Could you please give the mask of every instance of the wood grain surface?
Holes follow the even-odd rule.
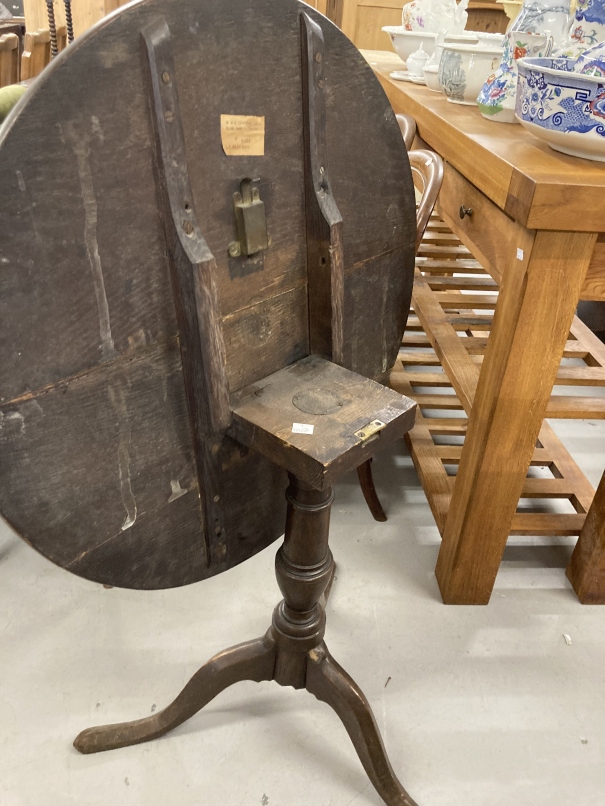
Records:
[[[424,87],[391,79],[390,73],[401,68],[401,62],[395,53],[363,51],[372,64],[396,112],[408,113],[416,120],[420,137],[469,181],[507,214],[525,227],[535,229],[599,232],[604,230],[602,210],[595,200],[605,192],[605,164],[558,153],[518,125],[503,124],[485,119],[476,107],[449,103],[444,95],[433,92]]]
[[[415,231],[413,189],[406,153],[394,115],[369,66],[338,29],[318,13],[293,0],[220,2],[216,0],[145,0],[100,23],[59,54],[4,125],[0,139],[0,212],[7,237],[0,243],[0,511],[26,540],[59,564],[96,581],[136,588],[157,588],[186,584],[226,569],[267,545],[282,533],[284,474],[263,458],[225,437],[215,446],[223,474],[222,508],[226,534],[218,547],[206,545],[202,532],[204,513],[195,471],[165,226],[156,191],[154,129],[140,31],[161,15],[170,29],[193,211],[214,259],[229,390],[233,394],[309,354],[302,86],[299,13],[304,8],[322,27],[326,45],[326,145],[332,189],[343,219],[345,365],[371,378],[380,377],[394,364],[409,302]],[[233,196],[243,178],[258,178],[272,246],[249,258],[231,258],[227,250],[234,237]],[[266,117],[265,157],[224,155],[220,134],[220,114],[254,115]]]
[[[403,435],[413,426],[415,405],[411,400],[380,384],[316,356],[310,356],[239,392],[233,399],[233,422],[230,432],[238,442],[253,448],[301,480],[317,489],[327,489],[343,472],[357,467],[375,454],[382,446]],[[368,439],[358,434],[374,421],[380,421],[380,428]],[[301,424],[310,429],[311,433],[298,433],[295,427]]]

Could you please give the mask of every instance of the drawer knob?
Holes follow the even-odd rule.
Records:
[[[473,209],[468,207],[462,206],[461,205],[459,212],[460,219],[464,219],[466,215],[467,216],[471,217],[473,213]]]

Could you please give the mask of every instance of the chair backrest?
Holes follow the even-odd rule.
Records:
[[[24,40],[24,48],[21,61],[21,80],[25,80],[34,78],[39,75],[50,62],[51,58],[51,37],[49,29],[40,29],[30,32],[26,32]]]
[[[411,150],[417,131],[417,125],[415,119],[411,116],[407,114],[399,113],[396,117],[406,148],[408,152]]]
[[[396,117],[407,150],[414,179],[415,185],[420,185],[421,197],[417,209],[417,224],[416,247],[417,253],[440,191],[443,180],[444,167],[442,158],[434,152],[426,149],[411,149],[418,129],[413,116],[399,113]]]
[[[443,180],[444,167],[442,158],[434,152],[424,149],[418,149],[407,152],[414,177],[418,179],[422,186],[422,194],[417,210],[416,254],[417,253],[438,197]]]
[[[0,87],[2,87],[17,83],[19,80],[19,37],[13,33],[7,33],[0,36]]]

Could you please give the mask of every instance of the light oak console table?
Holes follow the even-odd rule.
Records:
[[[393,387],[412,395],[419,403],[418,419],[409,439],[411,452],[443,539],[435,572],[445,604],[488,604],[509,534],[580,536],[566,573],[582,603],[605,603],[605,529],[595,528],[594,490],[544,418],[605,418],[605,397],[585,395],[586,387],[605,386],[605,346],[574,316],[579,299],[605,300],[605,165],[559,154],[517,126],[485,120],[474,107],[453,104],[425,87],[390,79],[390,72],[403,66],[394,53],[365,51],[396,112],[408,113],[417,121],[419,138],[445,159],[445,175],[438,210],[420,252],[412,316],[405,336],[402,364],[391,377]],[[559,499],[569,501],[567,513],[518,506],[521,499]],[[581,387],[569,395],[552,395],[554,383]],[[551,470],[541,477],[527,472],[532,465]],[[456,436],[460,444],[444,444],[443,435]],[[447,466],[458,465],[457,475],[448,475]]]

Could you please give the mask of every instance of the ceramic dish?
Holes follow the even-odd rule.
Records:
[[[516,108],[516,115],[520,123],[533,134],[545,141],[554,149],[570,155],[605,162],[605,77],[586,76],[573,71],[574,59],[535,58],[518,60],[517,64],[519,75]]]
[[[504,45],[504,34],[483,32],[469,32],[476,36],[481,45],[489,48],[502,49]]]
[[[423,73],[426,85],[429,89],[435,92],[442,92],[442,88],[439,82],[439,68],[436,66],[431,66],[423,68]]]
[[[436,33],[427,33],[423,31],[408,31],[400,26],[387,26],[382,28],[383,31],[389,34],[394,49],[403,61],[405,62],[414,51],[418,50],[421,43],[425,52],[431,57],[435,46]]]
[[[487,78],[499,66],[504,49],[489,48],[479,45],[466,45],[445,43],[439,67],[438,79],[449,102],[467,105],[476,105],[478,94]]]

